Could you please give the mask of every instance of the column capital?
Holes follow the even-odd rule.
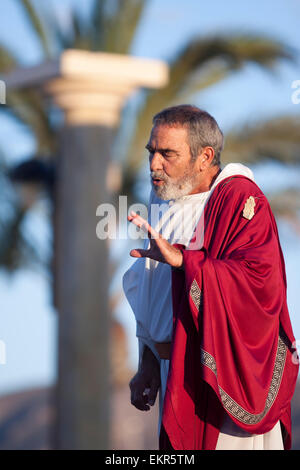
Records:
[[[66,122],[72,125],[87,125],[98,124],[113,127],[118,124],[121,109],[125,101],[133,91],[140,87],[149,88],[157,88],[165,86],[168,81],[168,67],[163,61],[116,54],[69,49],[63,52],[57,60],[50,61],[35,67],[15,70],[3,77],[7,87],[26,87],[34,85],[40,85],[46,93],[52,97],[54,102],[65,112]]]

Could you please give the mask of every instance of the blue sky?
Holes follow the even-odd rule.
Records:
[[[151,0],[146,10],[133,44],[132,53],[137,56],[170,59],[194,34],[203,36],[222,32],[251,33],[261,33],[281,40],[298,49],[299,33],[300,1],[296,0],[255,0],[247,3],[236,0],[207,2],[196,0]],[[47,280],[40,273],[23,271],[10,278],[0,273],[0,339],[6,343],[7,362],[5,366],[0,364],[0,393],[50,383],[55,379],[56,314],[51,305],[51,294]],[[291,103],[291,82],[300,78],[299,66],[282,63],[277,69],[275,75],[267,74],[254,65],[249,65],[223,82],[194,97],[195,104],[204,107],[215,116],[221,127],[225,131],[255,120],[268,118],[280,114],[299,114],[300,106]],[[29,27],[16,0],[1,0],[0,41],[10,46],[24,65],[38,64],[42,57],[38,42]],[[300,252],[300,239],[283,221],[277,221],[286,264],[288,283],[288,302],[296,338],[300,338],[300,304],[298,299]],[[0,115],[0,147],[9,163],[20,160],[34,152],[35,144],[24,128]],[[268,163],[253,168],[257,182],[265,192],[275,187],[285,187],[292,182],[299,185],[299,168],[292,172],[283,166]],[[55,9],[62,25],[67,26],[68,10],[73,4],[84,16],[91,0],[54,0],[47,2],[36,0],[35,4],[47,11]],[[45,215],[46,210],[41,203],[33,212],[29,229],[43,246],[49,235],[49,229]],[[134,338],[135,324],[129,308],[124,301],[116,313],[128,332],[131,364],[135,364],[137,347]],[[128,256],[121,267],[112,287],[120,285],[123,272],[133,260]],[[124,253],[125,245],[120,243],[117,253]]]

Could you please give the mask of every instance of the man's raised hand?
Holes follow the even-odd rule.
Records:
[[[131,211],[130,215],[127,216],[128,221],[134,224],[141,229],[146,232],[150,241],[150,246],[148,250],[142,249],[134,249],[129,252],[132,257],[148,257],[154,260],[165,263],[177,268],[181,267],[183,262],[183,257],[181,251],[175,247],[170,244],[167,240],[162,237],[162,235],[155,231],[148,222],[135,212]]]

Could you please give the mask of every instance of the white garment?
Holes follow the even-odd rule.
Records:
[[[280,422],[279,420],[274,427],[269,432],[262,434],[249,434],[242,430],[226,415],[226,417],[217,441],[216,450],[283,450],[283,443]]]
[[[146,258],[138,258],[123,276],[123,289],[135,316],[137,324],[136,334],[139,340],[139,355],[140,359],[145,344],[150,348],[160,362],[161,368],[161,384],[159,430],[161,421],[161,414],[168,373],[169,361],[160,359],[154,346],[155,342],[170,342],[172,337],[172,322],[173,318],[171,284],[171,266]],[[204,208],[215,187],[225,178],[238,174],[246,176],[254,181],[253,172],[247,167],[238,163],[230,163],[220,172],[209,191],[181,197],[175,200],[162,201],[151,191],[148,209],[148,221],[150,225],[172,244],[181,243],[187,247],[200,218],[203,214]],[[151,216],[151,208],[152,204],[159,204],[162,210],[157,220]],[[143,248],[148,248],[150,241],[146,237]]]

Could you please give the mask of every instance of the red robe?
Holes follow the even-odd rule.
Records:
[[[299,365],[296,351],[293,347],[294,337],[287,308],[285,267],[275,220],[266,197],[257,185],[245,176],[236,175],[225,179],[217,185],[204,209],[204,237],[202,249],[192,249],[176,244],[183,254],[184,271],[172,270],[173,332],[171,358],[163,409],[160,442],[160,449],[192,450],[215,449],[225,412],[241,429],[254,434],[261,434],[270,431],[277,422],[281,421],[285,449],[291,448],[291,415],[290,404],[295,388]],[[242,214],[248,197],[253,196],[255,201],[254,216],[248,219]],[[194,233],[193,241],[201,228],[199,223]]]

